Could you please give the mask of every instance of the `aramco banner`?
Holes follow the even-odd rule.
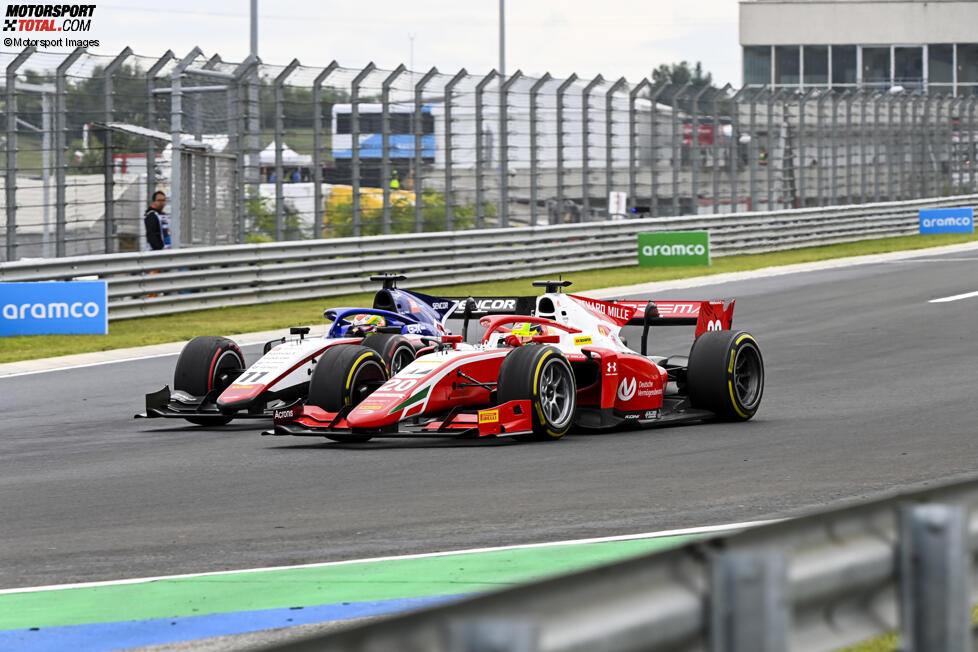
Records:
[[[647,232],[638,234],[638,258],[640,266],[710,265],[709,240],[709,233],[705,231],[690,231],[688,232]]]
[[[70,281],[66,282],[0,282],[0,336],[55,334],[106,334],[108,330],[107,309],[107,286],[105,281]]]
[[[919,234],[970,233],[974,233],[974,226],[973,207],[956,207],[954,208],[924,209],[919,210]]]

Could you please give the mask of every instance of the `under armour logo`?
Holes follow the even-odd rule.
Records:
[[[16,19],[4,19],[4,26],[3,31],[16,31],[17,21]]]

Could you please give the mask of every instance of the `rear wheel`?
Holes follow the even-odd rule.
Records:
[[[764,365],[759,347],[752,335],[742,331],[711,331],[702,334],[696,339],[690,352],[687,374],[687,385],[692,406],[714,412],[721,419],[732,421],[746,421],[753,417],[760,405],[764,386]]]
[[[390,376],[394,376],[415,359],[415,350],[410,341],[401,335],[384,333],[368,335],[363,341],[363,346],[377,351],[383,358],[387,365]]]
[[[227,388],[245,368],[244,358],[238,346],[230,339],[212,336],[200,336],[192,339],[184,347],[178,359],[174,375],[174,389],[197,397],[201,397],[215,390],[220,392]],[[232,420],[233,416],[225,415],[218,417],[185,417],[187,421],[199,425],[224,425]]]
[[[338,412],[348,406],[353,407],[361,402],[388,379],[387,366],[384,360],[378,352],[365,346],[353,345],[340,345],[327,349],[317,363],[311,379],[307,404],[319,407],[329,412]],[[366,435],[326,435],[331,439],[344,442],[364,442],[371,438]]]
[[[519,438],[546,441],[558,439],[569,431],[576,413],[576,385],[570,365],[561,352],[553,346],[525,345],[515,349],[506,356],[500,369],[497,395],[499,403],[515,400],[529,400],[531,404],[533,434]]]

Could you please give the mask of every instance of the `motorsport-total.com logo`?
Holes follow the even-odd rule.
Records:
[[[91,32],[93,25],[93,18],[96,8],[96,4],[52,4],[12,3],[7,5],[3,18],[3,33],[13,32],[25,34],[28,38],[4,37],[3,44],[7,47],[98,47],[98,41],[87,39],[53,38],[58,32],[77,33]],[[30,38],[34,36],[45,38]]]

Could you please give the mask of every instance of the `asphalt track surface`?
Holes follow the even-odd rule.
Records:
[[[541,444],[381,440],[354,446],[309,439],[261,438],[253,421],[211,430],[171,420],[133,421],[144,394],[171,380],[174,356],[0,379],[0,588],[8,588],[283,565],[622,534],[790,516],[973,473],[975,465],[974,387],[978,386],[977,297],[932,304],[930,299],[978,291],[978,251],[954,254],[736,282],[657,294],[655,298],[737,298],[734,327],[751,331],[760,343],[767,369],[766,393],[756,419],[742,424],[707,424],[596,435],[578,434]],[[684,353],[692,338],[691,328],[653,328],[650,353]],[[638,349],[637,329],[629,329],[630,344]],[[257,357],[257,346],[245,350],[249,362]]]

